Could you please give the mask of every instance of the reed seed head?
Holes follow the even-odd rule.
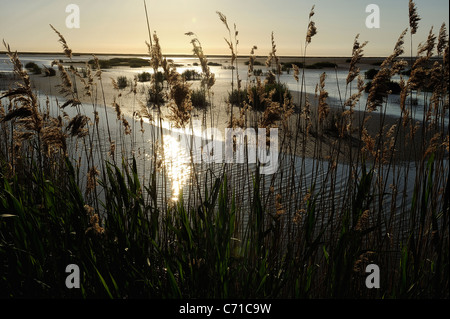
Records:
[[[316,35],[317,33],[317,29],[314,21],[310,21],[308,27],[308,29],[306,39],[307,44],[311,43],[312,37]]]
[[[421,19],[417,13],[417,9],[415,3],[411,0],[409,0],[409,19],[410,29],[411,34],[416,34],[418,27],[418,23]]]
[[[448,44],[448,36],[446,27],[445,23],[443,23],[439,31],[437,48],[437,52],[439,56],[443,55],[444,51]]]
[[[418,51],[418,55],[422,55],[421,54],[426,52],[426,56],[427,58],[431,58],[433,53],[433,51],[436,45],[436,37],[433,33],[433,26],[432,26],[429,32],[429,34],[426,42],[420,45],[419,46]]]
[[[353,81],[356,77],[358,77],[360,70],[357,66],[363,56],[363,48],[367,45],[367,41],[362,44],[360,44],[358,40],[359,36],[359,34],[357,34],[354,41],[352,52],[352,58],[350,64],[348,76],[346,81],[347,85]]]
[[[62,45],[63,47],[63,51],[66,56],[71,59],[72,57],[72,50],[69,48],[67,43],[65,39],[62,34],[58,31],[50,24],[50,27],[56,32],[59,37],[59,41]]]
[[[228,25],[226,16],[222,13],[218,11],[215,12],[218,14],[219,18],[223,23],[226,27],[229,32],[230,30],[230,29]]]

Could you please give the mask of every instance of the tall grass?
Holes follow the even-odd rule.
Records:
[[[260,163],[250,164],[247,151],[245,163],[194,163],[191,152],[190,174],[184,189],[173,199],[170,150],[163,128],[164,110],[174,126],[193,131],[192,113],[196,111],[191,86],[164,56],[156,33],[150,34],[149,52],[154,73],[164,72],[165,86],[152,77],[148,89],[155,96],[165,95],[168,100],[154,99],[140,105],[136,97],[136,83],[130,88],[134,96],[133,117],[127,118],[121,111],[121,94],[118,90],[111,108],[107,108],[100,62],[94,57],[93,68],[86,64],[86,77],[58,65],[61,82],[59,90],[67,99],[56,111],[50,111],[50,100],[42,106],[17,55],[5,44],[19,83],[0,97],[0,293],[2,297],[213,298],[448,298],[449,276],[449,211],[450,189],[448,154],[448,41],[445,29],[441,29],[437,47],[433,33],[410,60],[411,76],[406,79],[401,75],[408,62],[402,58],[405,32],[401,33],[392,54],[384,60],[370,87],[364,112],[355,112],[365,88],[358,66],[366,44],[355,38],[346,86],[341,89],[340,107],[331,109],[325,84],[326,72],[318,79],[316,97],[307,96],[305,88],[305,63],[292,65],[299,90],[291,95],[285,90],[266,89],[268,84],[281,87],[282,64],[277,54],[274,35],[266,66],[273,71],[264,79],[253,72],[256,47],[252,48],[248,64],[248,77],[243,89],[237,70],[237,29],[232,33],[225,14],[218,14],[225,27],[233,64],[231,90],[246,91],[247,99],[238,97],[237,106],[230,105],[230,128],[280,128],[280,167],[274,175],[259,175]],[[200,93],[208,103],[201,110],[203,128],[214,127],[214,78],[199,39],[192,33],[187,33],[202,68]],[[426,98],[423,121],[414,121],[412,105],[406,103],[407,97],[415,95],[423,74],[430,74],[434,90]],[[386,113],[388,89],[385,84],[393,75],[400,75],[401,117],[393,124],[388,125]],[[81,289],[66,289],[64,267],[76,263],[81,269]],[[381,289],[369,289],[365,287],[366,265],[376,263],[381,270]],[[316,32],[314,6],[309,15],[303,60]],[[56,30],[65,53],[70,59],[72,52],[63,36]],[[439,58],[430,69],[426,67],[436,46]],[[79,93],[91,98],[92,109],[81,103]]]

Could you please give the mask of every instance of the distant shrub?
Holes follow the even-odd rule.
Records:
[[[288,98],[292,98],[291,94],[289,90],[285,84],[279,84],[277,83],[273,84],[269,84],[265,86],[265,90],[267,94],[268,93],[275,89],[275,92],[272,97],[272,101],[274,102],[278,102],[282,103],[283,102],[285,93],[286,93]]]
[[[365,77],[366,79],[373,80],[376,75],[378,72],[378,70],[374,69],[369,69],[369,70],[365,72]]]
[[[182,73],[182,77],[187,81],[200,80],[201,76],[197,71],[193,70],[186,70]]]
[[[30,62],[26,64],[25,67],[28,71],[33,72],[33,74],[40,74],[42,73],[42,69],[35,63],[34,62]]]
[[[124,76],[121,76],[117,77],[117,84],[119,88],[119,89],[123,89],[127,87],[128,85],[128,79]]]
[[[262,76],[263,74],[263,70],[261,69],[254,69],[253,71],[253,75],[256,76]]]
[[[207,65],[210,66],[222,66],[222,64],[214,62],[208,62]]]
[[[166,99],[165,100],[165,95],[163,91],[164,90],[164,86],[165,74],[160,71],[156,72],[158,73],[152,75],[152,78],[154,82],[151,86],[148,91],[147,104],[150,105],[160,105],[165,103]]]
[[[390,81],[388,83],[388,88],[391,92],[392,90],[392,94],[400,94],[401,92],[401,87],[399,83],[398,82]]]
[[[44,72],[45,76],[55,76],[56,74],[55,68],[54,70],[52,67],[48,68],[49,67],[44,67]]]
[[[165,103],[165,99],[164,94],[162,90],[162,84],[158,83],[156,85],[156,89],[153,87],[149,88],[147,102],[148,105],[160,105]]]
[[[243,103],[244,101],[248,101],[247,96],[247,91],[242,89],[241,90],[235,89],[231,92],[229,92],[228,97],[228,102],[233,105],[239,105]]]
[[[193,106],[197,108],[201,108],[202,109],[207,107],[208,105],[208,103],[206,97],[206,93],[204,89],[193,89],[191,93],[191,101]]]
[[[151,74],[148,72],[142,72],[137,75],[139,83],[140,82],[149,82],[151,79]]]
[[[386,83],[386,85],[387,91],[391,91],[392,94],[400,94],[401,90],[400,84],[394,81],[391,80]],[[372,81],[368,82],[365,88],[365,92],[368,93],[369,93],[372,85]]]
[[[251,105],[253,109],[262,111],[267,107],[266,103],[260,99],[260,98],[255,87],[253,87],[251,91],[253,96],[253,102],[251,103],[248,98],[248,93],[246,90],[242,90],[238,91],[236,88],[233,92],[229,93],[228,102],[233,105],[240,105],[245,101]],[[264,88],[265,93],[268,94],[274,90],[271,101],[274,102],[282,103],[286,92],[288,98],[293,98],[289,90],[285,84],[271,83],[273,84],[266,84]]]

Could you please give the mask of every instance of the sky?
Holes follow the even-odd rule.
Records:
[[[151,31],[157,33],[164,54],[192,54],[192,46],[186,32],[194,32],[202,43],[205,55],[230,54],[224,37],[228,37],[228,32],[215,11],[220,11],[225,15],[231,28],[235,23],[238,33],[238,54],[248,55],[254,45],[258,47],[256,55],[267,56],[271,49],[271,35],[273,31],[278,56],[299,56],[303,54],[310,9],[315,5],[315,14],[312,18],[317,28],[317,33],[307,48],[306,56],[350,56],[355,37],[358,33],[360,42],[369,41],[364,52],[364,56],[385,56],[391,53],[401,32],[409,27],[408,0],[260,0],[146,0]],[[147,52],[148,33],[143,0],[15,0],[0,0],[0,39],[8,43],[12,49],[21,52],[61,52],[61,46],[58,42],[58,37],[49,26],[50,23],[64,36],[73,52],[143,54]],[[437,34],[443,22],[449,28],[449,0],[415,0],[420,18],[418,33],[413,38],[414,51],[419,43],[426,40],[431,27]],[[367,28],[366,21],[371,12],[365,12],[368,4],[376,4],[379,9],[379,28]],[[66,12],[66,7],[73,3],[79,7],[79,28],[68,28],[65,21],[73,12]],[[409,35],[404,39],[409,54],[410,40]],[[5,50],[2,43],[0,50]]]

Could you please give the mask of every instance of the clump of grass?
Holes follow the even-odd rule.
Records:
[[[148,72],[142,72],[137,75],[139,83],[140,82],[149,82],[151,79],[151,74]]]
[[[182,77],[187,81],[191,81],[200,80],[201,78],[201,76],[197,71],[193,70],[187,70],[182,73]]]
[[[233,105],[238,105],[247,99],[247,91],[242,89],[243,90],[235,90],[229,93],[227,102]]]
[[[192,90],[191,95],[191,100],[193,107],[201,109],[205,109],[209,104],[209,103],[206,97],[206,92],[203,90],[205,89],[199,88],[201,89],[196,89]]]
[[[365,79],[373,80],[375,76],[378,72],[378,70],[374,69],[369,69],[369,70],[365,72]]]
[[[163,93],[162,88],[156,91],[151,88],[148,89],[147,101],[147,105],[151,106],[154,105],[162,105],[164,104],[166,100],[164,92]],[[159,85],[158,85],[158,86],[162,87]]]
[[[259,77],[264,75],[262,74],[264,74],[262,69],[254,69],[252,74],[254,74],[252,75]]]
[[[117,86],[119,89],[123,89],[127,87],[129,85],[128,81],[129,82],[126,76],[118,76],[116,81],[117,85]]]
[[[25,68],[34,74],[41,74],[42,72],[42,70],[36,63],[32,62],[28,62],[25,66]]]
[[[254,110],[263,111],[267,107],[267,103],[266,103],[259,98],[258,88],[254,87],[249,90],[240,90],[239,93],[235,90],[229,93],[228,100],[227,102],[233,105],[239,105],[245,102],[249,104]],[[270,102],[282,103],[285,95],[291,100],[292,96],[289,90],[285,84],[279,83],[265,83],[263,86],[263,93],[271,96]]]
[[[48,77],[51,77],[56,75],[56,73],[55,69],[52,68],[54,67],[45,67],[44,65],[44,75]]]

